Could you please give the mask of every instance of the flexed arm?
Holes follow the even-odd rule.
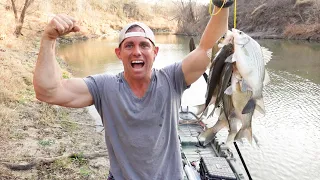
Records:
[[[61,36],[67,34],[71,32],[76,32],[80,30],[79,26],[76,25],[76,21],[71,17],[67,15],[56,15],[49,23],[46,27],[43,34],[41,41],[40,50],[37,61],[34,73],[33,81],[34,87],[36,94],[37,99],[41,101],[47,102],[51,104],[55,104],[63,106],[72,107],[84,107],[92,104],[93,100],[91,95],[84,81],[80,78],[62,79],[61,69],[59,65],[56,60],[55,49],[56,39]]]
[[[213,14],[217,15],[212,16],[209,21],[200,40],[199,46],[193,51],[187,55],[182,64],[182,68],[185,78],[187,85],[190,85],[200,77],[205,71],[210,62],[210,60],[207,55],[207,51],[213,47],[216,42],[223,34],[227,32],[228,26],[228,22],[229,8],[222,8],[220,11],[220,7],[215,6]],[[231,0],[226,0],[227,5],[230,6],[233,1]],[[223,0],[213,0],[216,2],[221,1],[223,5]]]

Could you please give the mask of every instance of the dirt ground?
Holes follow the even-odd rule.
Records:
[[[21,105],[16,109],[20,116],[19,120],[11,131],[9,141],[5,142],[1,142],[0,151],[1,156],[0,161],[0,179],[104,179],[107,177],[109,168],[108,156],[104,140],[104,132],[96,132],[95,123],[85,108],[79,109],[72,109],[49,105],[39,102],[33,102],[26,105]],[[36,121],[41,118],[47,121]]]
[[[85,108],[77,109],[67,108],[51,105],[38,101],[35,97],[32,81],[33,72],[39,49],[41,34],[46,22],[46,21],[36,16],[29,17],[28,25],[29,29],[23,31],[24,35],[17,38],[8,32],[13,29],[12,14],[9,13],[0,6],[0,21],[3,22],[0,26],[0,134],[0,180],[7,179],[99,179],[106,179],[109,169],[109,164],[104,137],[104,132],[96,131],[95,121],[90,115]],[[68,68],[64,61],[58,58],[58,61],[63,68],[63,77],[68,78],[72,76],[68,71]]]
[[[104,133],[96,130],[95,121],[85,108],[77,109],[67,108],[51,105],[38,101],[35,97],[32,82],[32,72],[37,58],[39,41],[40,37],[32,38],[22,38],[18,40],[13,37],[8,38],[0,41],[0,131],[0,179],[105,179],[108,173],[109,167],[108,156],[104,139]],[[64,70],[64,76],[71,76],[68,71]],[[67,68],[63,61],[59,59],[61,66]]]

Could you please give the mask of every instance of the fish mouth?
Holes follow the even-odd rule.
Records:
[[[133,60],[135,61],[131,61],[131,67],[135,69],[139,69],[144,67],[145,63],[144,61],[140,60]]]

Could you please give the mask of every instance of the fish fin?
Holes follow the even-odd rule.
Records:
[[[268,84],[270,81],[270,79],[269,74],[267,70],[265,70],[265,75],[263,83],[264,86]]]
[[[272,59],[272,52],[268,49],[264,47],[261,47],[262,52],[265,65]]]
[[[235,52],[232,56],[232,63],[237,61],[237,58]]]
[[[247,114],[253,112],[254,112],[254,110],[256,106],[256,100],[251,98],[250,100],[249,98],[249,100],[245,106],[242,111],[242,114]]]
[[[250,87],[249,86],[243,78],[242,79],[240,85],[242,93],[243,92],[245,92],[249,90],[252,91],[252,88]]]
[[[230,86],[223,92],[228,95],[232,95],[232,86]]]
[[[195,111],[193,111],[194,113],[194,114],[198,115],[205,111],[205,104],[199,104],[201,105],[197,105],[190,108]]]
[[[263,98],[260,98],[256,100],[256,110],[260,112],[261,114],[265,115],[266,111],[265,113],[265,108]]]
[[[222,48],[225,44],[219,43],[218,46],[218,48]]]
[[[256,101],[256,105],[253,115],[254,118],[262,117],[265,116],[266,112],[265,113],[265,108],[263,98],[258,99]]]
[[[237,116],[234,110],[232,110],[228,117],[228,119],[232,119],[237,118]]]
[[[226,142],[227,146],[228,145],[230,144],[230,146],[232,142],[234,142],[236,134],[237,133],[231,132],[229,132]]]
[[[232,54],[226,58],[225,62],[230,63],[232,63],[233,54]]]
[[[242,138],[243,138],[247,139],[250,143],[251,145],[252,143],[252,137],[253,139],[252,134],[252,128],[249,127],[244,129],[241,128],[237,134],[236,133],[235,140],[242,140]]]
[[[201,133],[198,137],[199,142],[203,145],[205,146],[206,145],[212,141],[216,134],[218,132],[223,128],[229,125],[226,119],[224,114],[221,114],[219,117],[219,119],[214,126]]]
[[[216,107],[214,107],[214,108],[209,115],[208,118],[213,117],[213,115],[216,109]]]
[[[214,131],[216,131],[211,128],[207,129],[207,130],[202,132],[198,137],[199,143],[204,146],[206,145],[213,140],[216,134],[217,133],[212,132]]]

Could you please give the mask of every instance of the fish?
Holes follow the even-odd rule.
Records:
[[[220,38],[212,48],[213,49],[209,49],[207,52],[208,57],[210,57],[211,64],[209,68],[209,76],[208,76],[206,72],[204,72],[203,76],[205,79],[208,87],[209,82],[208,81],[210,74],[211,73],[218,55],[219,50],[224,46],[231,43],[233,39],[232,34],[233,33],[229,30],[227,30],[227,32],[221,37]],[[204,115],[206,116],[208,111],[207,106],[211,105],[211,104],[215,103],[215,96],[217,93],[217,91],[215,91],[208,105],[206,105],[206,103],[195,106],[196,112],[195,114],[198,115],[202,114],[200,118]],[[189,42],[189,46],[190,52],[195,49],[194,41],[192,37]],[[208,88],[205,96],[207,100],[208,97],[207,95],[208,93]]]
[[[208,106],[214,102],[215,102],[216,96],[218,92],[217,87],[219,82],[220,76],[222,72],[225,62],[229,56],[233,54],[233,44],[229,43],[230,44],[225,45],[221,48],[217,54],[214,59],[214,64],[211,65],[209,73],[209,77],[207,85],[206,99],[205,104],[205,111],[208,107]]]
[[[224,99],[228,99],[222,97],[226,94],[224,94],[224,92],[228,86],[231,78],[232,70],[232,64],[227,62],[226,62],[223,67],[219,82],[215,92],[215,106],[211,113],[209,116],[211,118],[216,108],[222,106],[220,109],[220,114],[218,118],[218,120],[214,126],[201,133],[198,137],[199,141],[204,143],[202,144],[205,145],[212,141],[212,140],[215,136],[215,134],[223,128],[225,127],[229,127],[228,117],[230,113],[229,113],[232,105],[232,102],[228,104],[222,103],[220,102]],[[230,98],[231,100],[231,95]]]
[[[272,52],[265,48],[263,48],[253,39],[248,35],[241,31],[233,28],[232,30],[234,47],[234,53],[232,58],[232,62],[235,62],[237,68],[239,72],[243,78],[243,82],[248,85],[248,89],[253,92],[251,96],[244,107],[242,111],[243,114],[250,113],[254,111],[258,100],[262,98],[262,94],[263,86],[268,83],[270,79],[267,72],[265,68],[266,63],[269,62],[272,56]]]
[[[252,128],[251,126],[252,122],[252,118],[254,111],[244,114],[242,112],[243,109],[246,105],[248,101],[252,96],[253,92],[249,90],[245,91],[242,91],[240,86],[242,78],[238,71],[234,68],[232,76],[231,84],[232,90],[232,96],[231,94],[232,101],[234,108],[234,112],[233,117],[241,120],[241,124],[242,124],[240,129],[237,133],[235,137],[235,140],[241,140],[242,138],[246,138],[251,144],[252,140]]]
[[[219,107],[222,103],[222,98],[224,94],[225,89],[226,90],[230,83],[232,72],[232,63],[226,61],[230,61],[228,59],[232,58],[231,57],[231,55],[230,55],[225,62],[224,66],[222,70],[222,72],[220,76],[220,79],[217,86],[215,96],[215,106],[211,113],[210,113],[209,117],[213,115],[214,112],[216,107]]]
[[[223,99],[223,107],[221,107],[220,114],[218,118],[218,120],[213,127],[207,129],[201,133],[199,134],[198,139],[201,145],[205,146],[211,142],[214,138],[217,132],[218,133],[222,128],[226,128],[230,130],[229,131],[226,143],[229,144],[227,143],[233,142],[236,135],[238,131],[238,124],[240,120],[236,118],[230,118],[231,114],[235,113],[234,112],[234,108],[231,97],[230,95],[224,94]]]

